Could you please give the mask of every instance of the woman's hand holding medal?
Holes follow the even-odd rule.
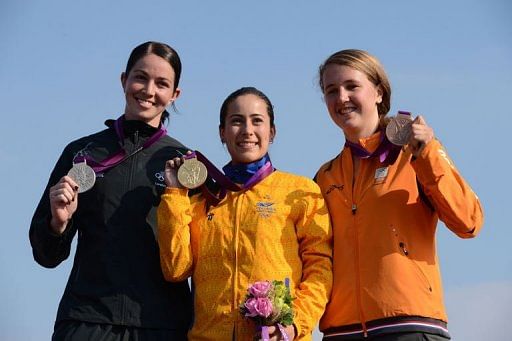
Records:
[[[419,115],[412,121],[411,113],[400,111],[397,116],[393,117],[386,128],[386,135],[389,141],[396,145],[402,146],[407,144],[412,154],[417,158],[427,143],[431,141],[434,137],[433,129],[428,125],[423,117]]]
[[[63,233],[67,225],[77,208],[78,202],[78,185],[70,176],[63,176],[57,184],[51,187],[49,191],[49,195],[52,217],[50,223],[53,232],[59,235]]]
[[[412,123],[411,128],[411,134],[409,142],[409,148],[414,156],[418,157],[428,142],[429,143],[434,137],[434,133],[432,127],[428,126],[424,118],[419,114]]]
[[[165,169],[165,177],[166,186],[172,188],[183,188],[194,189],[202,185],[205,181],[207,177],[207,170],[205,166],[202,162],[198,161],[194,153],[189,150],[186,155],[181,157],[176,157],[166,162]]]

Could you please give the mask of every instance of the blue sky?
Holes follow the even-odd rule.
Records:
[[[50,337],[58,303],[68,277],[72,258],[52,270],[41,268],[33,261],[28,240],[29,222],[56,160],[68,141],[103,129],[103,120],[117,117],[125,106],[119,78],[132,48],[141,42],[155,40],[167,42],[178,50],[183,61],[182,95],[177,102],[179,113],[174,114],[168,127],[169,133],[192,148],[200,150],[219,166],[228,161],[228,154],[219,141],[217,130],[219,106],[228,94],[241,86],[252,85],[264,91],[275,104],[277,136],[271,150],[272,160],[278,168],[311,177],[322,163],[338,154],[344,141],[342,133],[330,120],[317,85],[317,66],[332,52],[347,48],[366,49],[379,58],[388,72],[393,89],[391,114],[401,109],[423,114],[459,169],[481,199],[485,212],[485,227],[475,240],[460,240],[439,223],[438,246],[451,331],[455,340],[505,339],[505,324],[512,313],[512,230],[509,220],[511,163],[508,154],[512,91],[512,5],[508,0],[400,1],[211,1],[52,1],[4,0],[0,5],[0,93],[2,117],[0,151],[1,211],[3,218],[4,243],[0,251],[0,340],[42,340]]]

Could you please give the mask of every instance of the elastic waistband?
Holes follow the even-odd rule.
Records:
[[[329,328],[323,331],[324,335],[324,340],[332,341],[341,340],[357,340],[362,338],[388,334],[392,333],[409,332],[423,332],[450,338],[447,328],[447,323],[441,320],[430,318],[415,316],[400,316],[375,320],[370,321],[366,323],[366,336],[362,324],[355,324]]]

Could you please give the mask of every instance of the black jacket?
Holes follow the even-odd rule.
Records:
[[[30,239],[35,260],[44,267],[54,268],[69,256],[72,239],[78,230],[78,241],[73,267],[57,313],[57,322],[68,319],[97,323],[103,323],[146,328],[187,329],[191,323],[192,303],[188,282],[170,283],[165,281],[161,272],[156,235],[157,231],[156,210],[165,186],[163,175],[165,161],[178,155],[177,149],[184,154],[186,149],[181,143],[165,135],[152,145],[98,176],[92,189],[78,195],[78,208],[62,236],[57,236],[50,231],[49,224],[51,216],[49,198],[49,187],[57,183],[70,169],[76,156],[87,155],[100,162],[121,148],[113,126],[113,121],[107,121],[108,129],[72,142],[65,148],[52,173],[45,191],[33,217],[30,228]],[[138,121],[124,121],[124,150],[129,154],[143,144],[157,129]]]

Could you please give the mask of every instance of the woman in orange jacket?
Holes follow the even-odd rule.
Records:
[[[346,142],[340,154],[322,166],[316,176],[330,212],[334,237],[333,274],[333,288],[330,301],[321,320],[320,327],[326,340],[449,340],[435,241],[435,231],[439,219],[460,238],[472,238],[478,233],[483,221],[483,215],[479,200],[461,176],[423,117],[412,118],[410,113],[400,112],[394,120],[385,117],[390,108],[391,87],[384,70],[376,58],[362,50],[342,50],[331,55],[319,68],[319,80],[329,114],[336,125],[342,129]]]
[[[186,188],[180,185],[176,171],[183,162],[180,158],[167,161],[165,177],[167,187],[158,209],[159,238],[161,265],[165,278],[170,281],[181,281],[192,275],[194,286],[194,324],[188,335],[190,340],[253,340],[257,333],[256,326],[241,315],[238,309],[245,298],[249,284],[260,281],[289,279],[294,314],[293,324],[285,328],[269,327],[270,340],[311,340],[311,333],[324,311],[330,292],[332,277],[331,253],[331,231],[327,209],[318,185],[309,179],[274,169],[268,155],[268,149],[276,134],[272,104],[262,92],[252,87],[238,89],[228,97],[221,106],[219,133],[232,159],[223,169],[227,177],[233,182],[243,186],[243,190],[229,192],[216,204],[208,205],[206,192],[189,197]]]

